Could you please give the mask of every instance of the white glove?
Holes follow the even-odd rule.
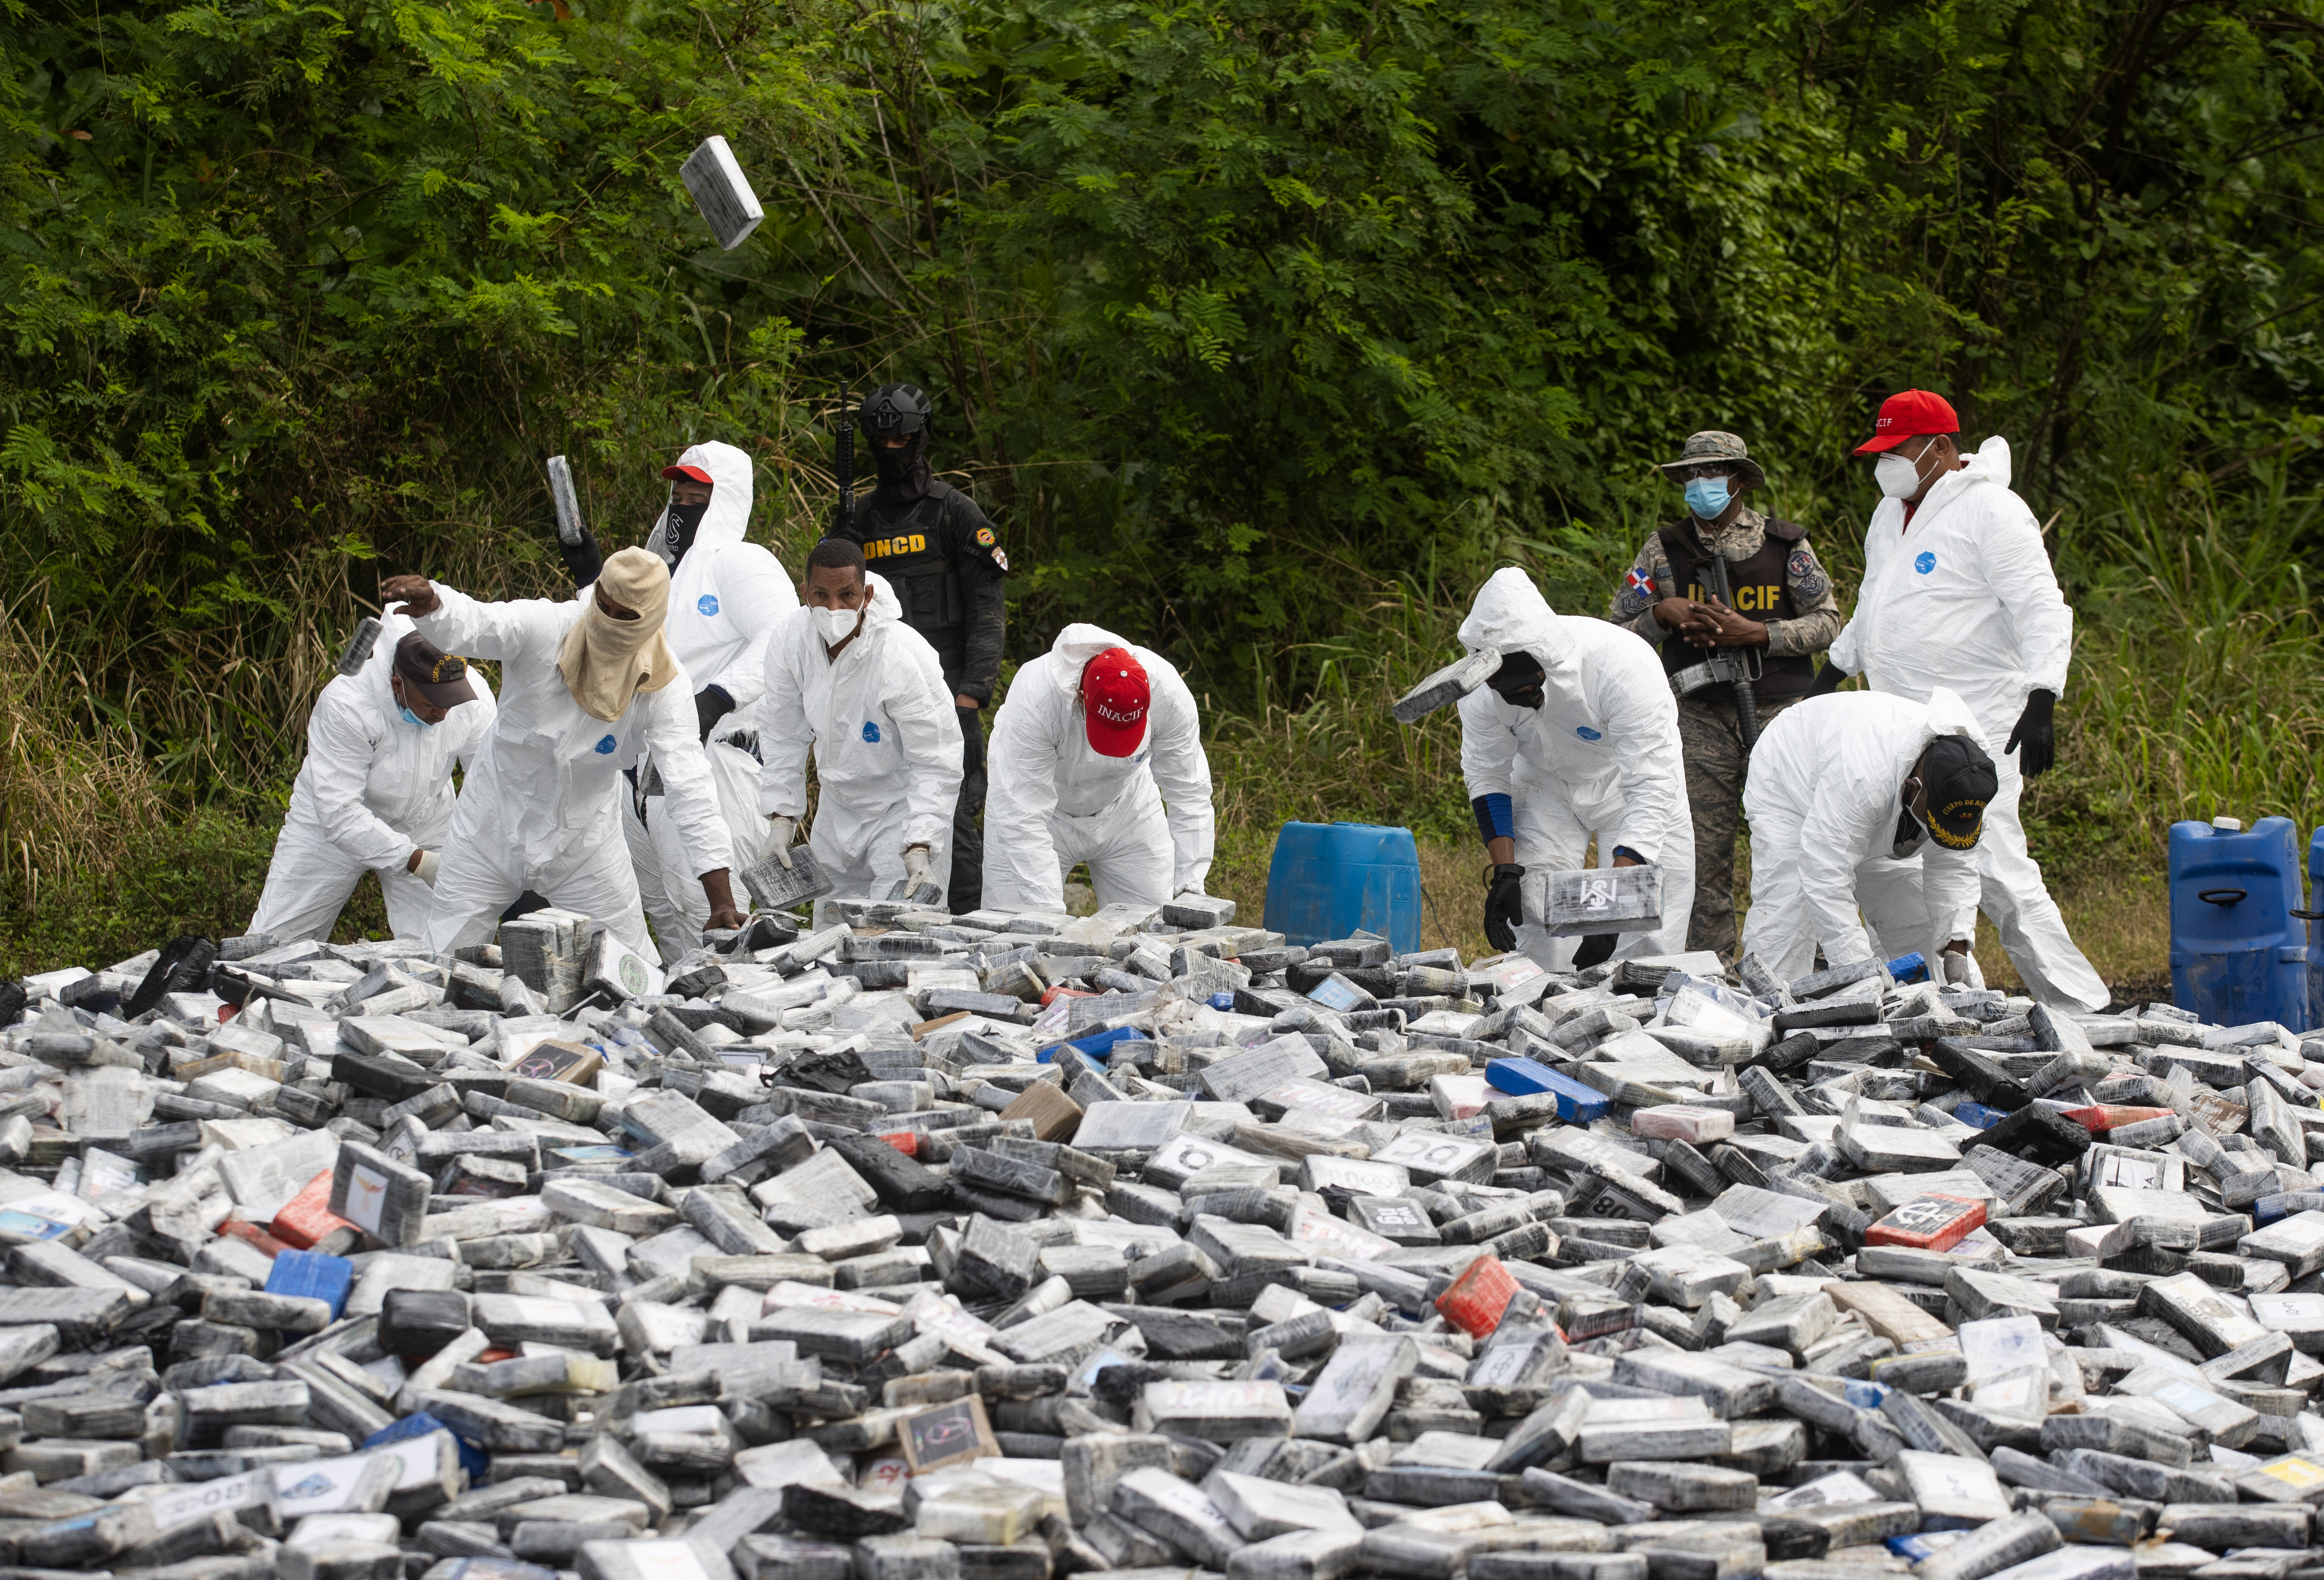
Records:
[[[915,887],[928,881],[931,861],[930,848],[923,844],[907,846],[903,854],[906,881],[908,886]]]
[[[429,850],[423,850],[419,853],[417,864],[409,869],[432,890],[435,885],[438,873],[440,864],[440,852]]]
[[[1943,980],[1949,985],[1965,985],[1970,984],[1972,963],[1969,952],[1947,950],[1940,953]]]
[[[1184,899],[1188,897],[1207,898],[1204,890],[1198,884],[1179,889],[1173,899]]]
[[[770,821],[774,838],[776,857],[786,869],[792,869],[794,864],[788,849],[793,842],[798,820],[793,818],[778,814],[770,815]]]

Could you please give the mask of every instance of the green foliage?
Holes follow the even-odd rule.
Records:
[[[1377,702],[1443,656],[1468,592],[1498,562],[1526,564],[1563,609],[1600,610],[1642,534],[1677,506],[1650,464],[1706,426],[1741,432],[1847,587],[1870,492],[1849,454],[1882,394],[1909,383],[1949,393],[1971,438],[2003,432],[2083,614],[2067,772],[2032,799],[2075,848],[2102,851],[2209,802],[2317,812],[2300,766],[2317,737],[2318,641],[2298,568],[2316,549],[2318,195],[2324,0],[1794,0],[1778,6],[1641,0],[947,0],[866,11],[825,0],[194,0],[72,9],[9,5],[0,32],[0,569],[75,728],[121,731],[182,803],[223,799],[263,825],[281,803],[307,705],[382,574],[418,568],[489,596],[556,591],[540,460],[570,454],[607,548],[641,536],[678,448],[720,437],[759,458],[758,537],[795,559],[829,504],[826,415],[843,383],[908,378],[939,401],[939,461],[996,516],[1015,566],[1011,657],[1029,656],[1067,619],[1098,619],[1180,660],[1246,772],[1221,775],[1244,817],[1381,815],[1457,832],[1462,816],[1443,742],[1386,726]],[[676,171],[708,133],[731,139],[768,212],[734,254],[712,247]]]
[[[0,99],[12,150],[0,171],[0,327],[10,365],[0,469],[0,557],[14,587],[31,587],[150,751],[207,785],[232,788],[236,769],[281,773],[324,659],[388,569],[423,566],[489,589],[547,590],[538,463],[560,449],[574,456],[618,542],[640,536],[656,457],[694,438],[723,437],[775,458],[796,421],[783,382],[798,337],[778,315],[737,315],[675,171],[710,124],[761,142],[816,136],[840,97],[773,7],[612,6],[590,23],[510,0],[378,1],[337,9],[277,0],[72,13],[48,7],[11,16]]]
[[[216,809],[201,809],[177,822],[131,836],[115,860],[100,868],[65,873],[41,894],[37,904],[20,905],[23,896],[10,892],[0,909],[0,977],[72,965],[101,967],[125,959],[178,933],[198,932],[215,938],[240,933],[255,909],[273,843],[274,830]],[[384,933],[384,909],[374,880],[365,879],[342,921],[341,938],[357,937],[364,926]]]

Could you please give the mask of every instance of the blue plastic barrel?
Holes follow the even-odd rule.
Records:
[[[2302,908],[2303,893],[2294,825],[2288,818],[2272,816],[2246,831],[2193,821],[2176,823],[2168,832],[2173,1003],[2205,1021],[2232,1026],[2272,1019],[2296,1031],[2310,1025],[2307,925],[2291,914]]]
[[[1347,937],[1360,928],[1388,938],[1395,953],[1409,953],[1419,949],[1422,896],[1416,841],[1409,829],[1342,822],[1325,825],[1291,822],[1280,828],[1271,859],[1263,924],[1298,946]]]
[[[2324,919],[2305,919],[2305,936],[2308,947],[2308,983],[2309,1028],[2324,1027]],[[2324,827],[2317,828],[2309,845],[2308,870],[2310,895],[2324,901]],[[2314,910],[2324,911],[2324,903],[2312,907]]]

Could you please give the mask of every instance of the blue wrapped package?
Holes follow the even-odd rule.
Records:
[[[1038,1062],[1052,1063],[1058,1047],[1072,1047],[1084,1055],[1094,1056],[1104,1052],[1121,1041],[1144,1038],[1147,1034],[1134,1027],[1123,1026],[1097,1030],[1065,1042],[1043,1047],[1037,1054]]]
[[[1549,1095],[1556,1097],[1559,1117],[1569,1123],[1588,1123],[1604,1115],[1610,1104],[1610,1099],[1600,1092],[1536,1060],[1525,1058],[1508,1058],[1490,1061],[1486,1067],[1486,1080],[1496,1091],[1512,1095]]]
[[[347,1258],[289,1248],[275,1254],[265,1287],[266,1293],[320,1299],[329,1306],[334,1321],[342,1317],[355,1269]]]
[[[402,1418],[368,1437],[361,1446],[368,1451],[441,1430],[450,1432],[451,1428],[432,1414],[420,1412]],[[452,1432],[457,1454],[473,1486],[484,1486],[491,1465],[482,1448]]]

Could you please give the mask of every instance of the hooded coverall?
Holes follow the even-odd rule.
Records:
[[[758,810],[761,784],[756,704],[764,688],[766,647],[780,620],[799,604],[792,581],[770,550],[744,540],[753,503],[753,475],[749,454],[733,446],[711,441],[687,448],[678,464],[700,467],[713,477],[713,494],[691,543],[673,566],[666,636],[696,693],[714,685],[725,692],[734,707],[715,725],[705,750],[739,873],[769,853],[769,825]],[[678,827],[663,807],[662,781],[648,755],[622,799],[622,823],[647,916],[661,946],[660,960],[667,966],[696,944],[709,914],[708,900],[691,871]],[[646,546],[670,562],[666,512],[647,538]]]
[[[1161,656],[1089,624],[1074,624],[1063,630],[1050,651],[1021,667],[993,723],[982,898],[986,909],[1061,912],[1065,874],[1086,861],[1099,903],[1159,905],[1183,892],[1201,892],[1213,858],[1215,827],[1210,772],[1193,696],[1175,668]],[[1145,735],[1136,753],[1117,759],[1091,747],[1084,723],[1083,673],[1092,658],[1115,646],[1126,649],[1145,667],[1151,690]]]
[[[1973,713],[1993,755],[1999,790],[1987,808],[1977,855],[1981,882],[1979,902],[2033,998],[2047,1006],[2096,1011],[2108,1001],[2107,986],[2074,943],[2027,845],[2019,809],[2023,782],[2014,753],[2002,751],[2033,689],[2063,693],[2070,655],[2073,618],[2061,596],[2032,512],[2012,489],[2008,443],[1995,436],[1957,470],[1938,477],[1907,524],[1902,500],[1885,498],[1873,513],[1866,540],[1866,571],[1853,614],[1831,648],[1831,661],[1877,691],[1925,702],[1940,686],[1955,693]],[[1872,874],[1912,910],[1910,862]]]
[[[399,938],[420,938],[433,897],[428,884],[406,868],[414,849],[440,850],[453,818],[455,799],[451,778],[454,762],[471,776],[497,713],[493,691],[472,672],[476,695],[431,727],[407,721],[390,688],[396,644],[415,627],[399,610],[385,612],[372,655],[356,675],[335,677],[322,690],[308,720],[309,752],[297,777],[258,907],[247,930],[287,942],[328,938],[349,893],[367,868],[380,877],[392,932]]]
[[[1987,744],[1977,721],[1962,699],[1940,687],[1924,702],[1861,691],[1809,698],[1788,708],[1761,735],[1753,754],[1743,803],[1752,833],[1753,885],[1742,942],[1782,981],[1808,975],[1817,947],[1833,966],[1920,950],[1932,960],[1950,940],[1970,941],[1979,881],[1978,848],[1953,851],[1917,828],[1898,861],[1902,787],[1931,742],[1950,734]],[[1893,870],[1910,864],[1917,880],[1908,886],[1893,882]],[[1859,905],[1877,940],[1858,923]]]
[[[1512,799],[1517,861],[1530,872],[1579,871],[1591,837],[1596,836],[1598,866],[1612,867],[1617,845],[1659,867],[1664,874],[1663,925],[1654,931],[1622,935],[1614,958],[1642,958],[1683,952],[1691,909],[1695,860],[1674,699],[1655,651],[1634,633],[1592,618],[1556,615],[1522,569],[1499,569],[1485,583],[1457,634],[1466,649],[1528,652],[1543,665],[1545,703],[1538,708],[1516,706],[1482,688],[1461,700],[1462,769],[1471,799],[1504,794]],[[1529,900],[1517,947],[1547,970],[1567,969],[1582,940],[1545,934]]]
[[[691,682],[681,666],[664,688],[635,693],[619,720],[594,718],[575,701],[557,666],[560,644],[585,610],[581,600],[485,603],[433,583],[440,607],[415,623],[423,634],[447,651],[502,662],[503,695],[493,730],[459,798],[439,868],[424,941],[437,953],[490,941],[501,912],[528,888],[555,906],[588,915],[607,928],[627,949],[651,959],[633,865],[619,833],[619,802],[629,791],[619,768],[650,745],[668,790],[664,800],[696,876],[732,866],[732,847],[697,735]]]
[[[809,844],[823,872],[843,895],[883,898],[905,873],[904,850],[915,844],[930,847],[929,882],[943,883],[948,873],[949,843],[962,772],[961,725],[936,651],[925,638],[902,622],[900,607],[884,577],[869,575],[863,623],[834,661],[807,606],[780,620],[767,650],[765,688],[760,705],[761,747],[765,758],[760,805],[762,815],[802,818],[807,809],[806,763],[812,749],[819,794]]]

